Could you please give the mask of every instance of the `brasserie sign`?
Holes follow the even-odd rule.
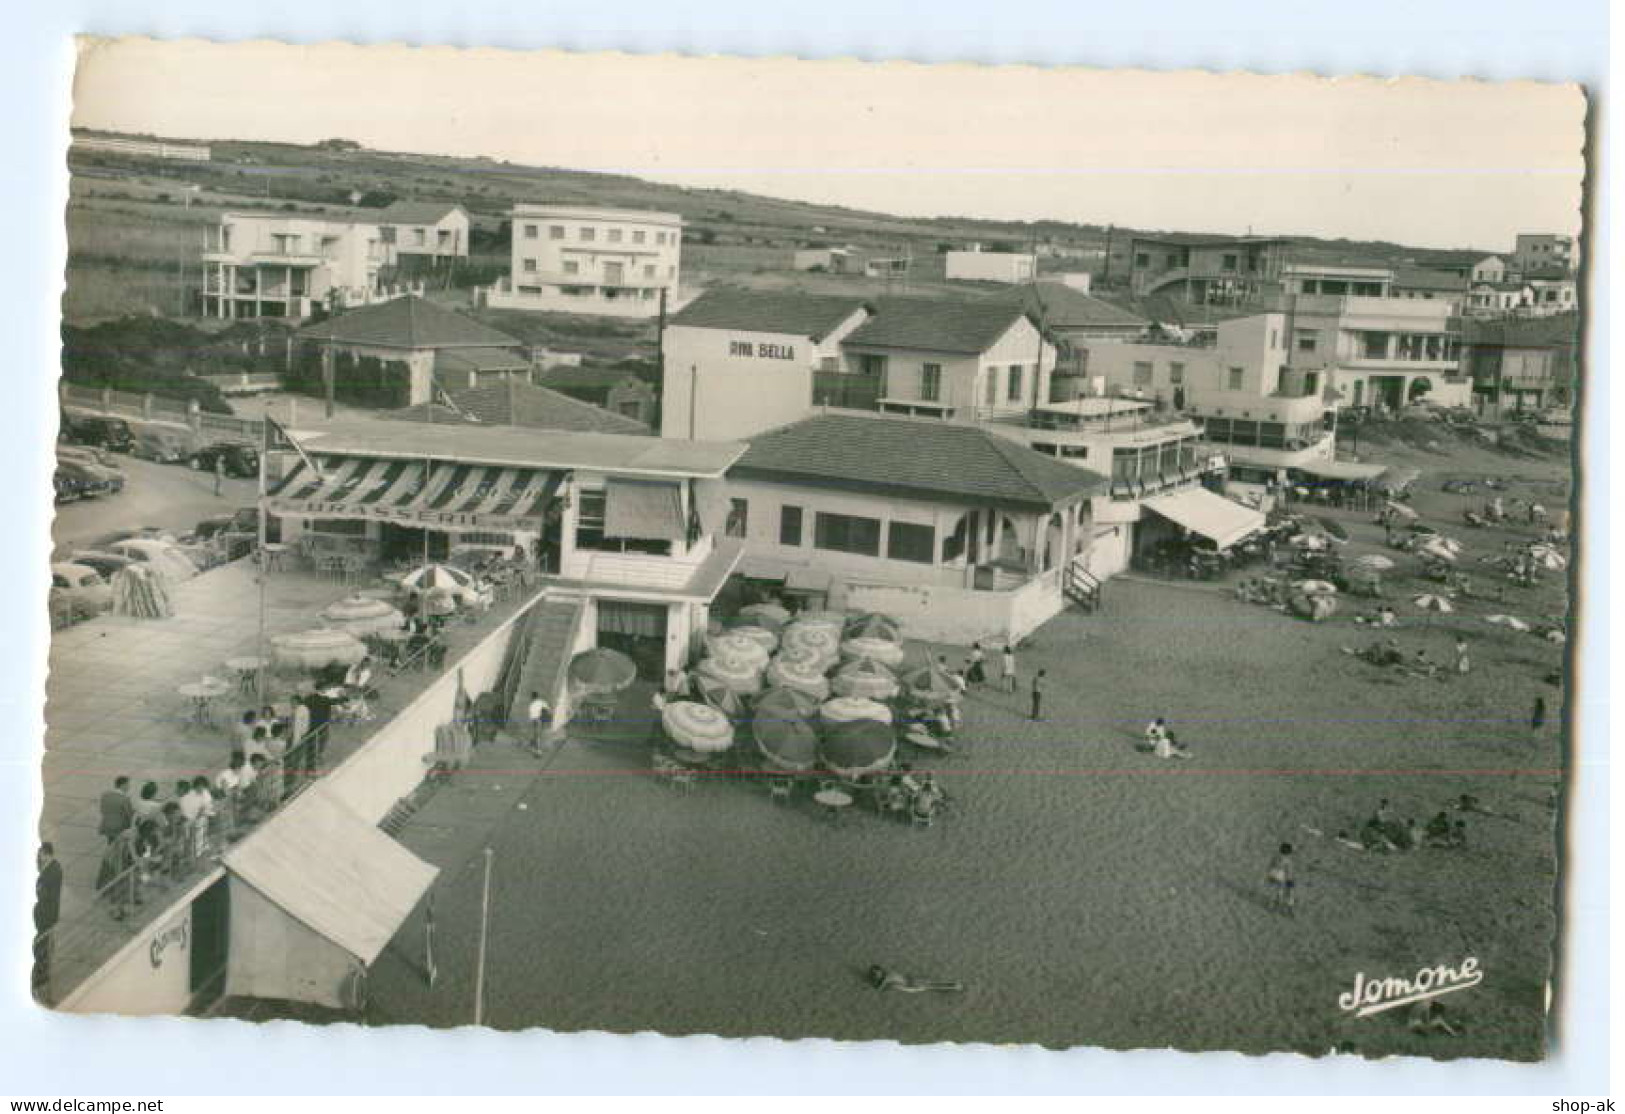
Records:
[[[306,502],[272,499],[267,501],[268,513],[301,515],[309,517],[359,519],[410,525],[447,528],[462,527],[500,530],[539,529],[540,519],[536,516],[500,515],[453,511],[439,511],[428,508],[355,503],[343,501],[325,502]]]

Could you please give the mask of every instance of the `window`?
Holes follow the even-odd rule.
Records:
[[[1238,391],[1243,390],[1244,368],[1240,367],[1229,367],[1227,374],[1227,389],[1234,391]]]
[[[1148,253],[1136,253],[1134,260],[1134,266],[1141,269],[1149,267],[1150,263],[1150,258]]]
[[[1171,362],[1169,365],[1169,380],[1171,385],[1181,385],[1184,381],[1185,364],[1178,362]]]
[[[800,506],[781,506],[780,518],[779,541],[781,545],[798,547],[802,544],[803,512]]]
[[[565,260],[563,263],[563,272],[566,274],[574,275],[579,273],[579,262],[575,260]]]
[[[886,369],[886,357],[882,355],[860,354],[857,358],[857,370],[860,375],[883,379]]]
[[[1386,359],[1388,354],[1389,333],[1383,332],[1368,332],[1361,333],[1362,343],[1361,352],[1364,359]]]
[[[549,231],[550,239],[555,240],[564,240],[566,233],[565,226],[551,225]]]
[[[607,237],[609,243],[620,243],[622,240],[622,230],[618,228],[613,228],[608,230]]]
[[[533,258],[527,258],[522,261],[523,271],[527,273],[535,273],[537,270],[537,260]]]
[[[634,230],[632,233],[632,242],[635,244],[643,244],[646,240],[646,232],[643,230]]]
[[[579,238],[581,242],[594,242],[596,238],[596,230],[591,227],[582,227],[579,231]]]
[[[1132,381],[1135,386],[1148,385],[1152,382],[1153,374],[1153,363],[1148,361],[1138,361],[1133,364]]]
[[[536,239],[539,235],[539,226],[534,224],[528,224],[524,226],[524,238],[529,239]]]
[[[818,512],[815,516],[815,548],[875,557],[880,555],[881,522],[876,519]]]
[[[748,501],[744,499],[734,498],[730,500],[730,506],[725,527],[725,535],[734,538],[742,538],[746,537],[748,525]]]
[[[897,522],[891,522],[888,526],[887,556],[891,559],[927,564],[933,564],[935,545],[935,532],[932,526]]]
[[[1238,266],[1238,256],[1233,253],[1226,253],[1222,255],[1222,261],[1221,266],[1223,271],[1228,272],[1233,272],[1237,270]]]
[[[923,401],[935,402],[940,400],[942,368],[940,364],[932,363],[925,363],[922,368],[920,396]]]
[[[1006,396],[1008,401],[1018,401],[1022,398],[1023,365],[1012,365],[1008,368],[1007,375]]]
[[[984,402],[987,407],[994,407],[997,402],[997,390],[998,384],[997,369],[989,367],[986,374],[984,396]]]
[[[1295,330],[1295,342],[1298,352],[1311,353],[1316,352],[1318,347],[1318,332],[1311,330]]]
[[[422,228],[417,228],[413,230],[413,242],[415,246],[424,246],[426,243],[426,230]]]

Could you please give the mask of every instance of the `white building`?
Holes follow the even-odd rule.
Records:
[[[378,222],[386,240],[393,245],[398,256],[432,259],[466,258],[469,252],[470,218],[461,205],[447,202],[398,201],[384,209],[378,214]]]
[[[512,210],[512,253],[510,277],[483,291],[484,302],[492,308],[543,311],[630,317],[650,317],[658,315],[662,290],[674,295],[679,287],[682,221],[675,213],[521,204]]]
[[[1506,280],[1507,273],[1507,264],[1500,256],[1489,256],[1477,262],[1471,269],[1469,276],[1472,284],[1487,283],[1498,283]]]
[[[252,214],[226,213],[208,233],[202,255],[204,275],[202,294],[203,313],[219,318],[308,317],[319,304],[333,310],[372,304],[414,292],[409,287],[385,285],[381,275],[396,262],[394,247],[387,242],[379,225],[366,222]]]
[[[1459,367],[1459,321],[1450,303],[1396,298],[1318,296],[1295,298],[1286,324],[1290,331],[1289,367],[1298,371],[1322,371],[1330,381],[1338,406],[1381,406],[1394,410],[1425,399],[1443,407],[1470,405],[1472,383]]]
[[[977,251],[950,251],[945,254],[945,277],[950,280],[986,281],[1008,283],[1021,283],[1033,281],[1037,272],[1036,258],[1033,254]]]
[[[1521,273],[1555,269],[1571,272],[1577,268],[1578,256],[1575,237],[1561,234],[1517,234],[1513,256],[1514,268]]]

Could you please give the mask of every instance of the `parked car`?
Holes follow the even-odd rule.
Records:
[[[54,489],[54,502],[59,505],[76,501],[89,495],[83,488],[83,482],[72,473],[59,468],[55,471],[53,479]]]
[[[100,468],[75,460],[59,460],[56,474],[65,476],[77,486],[80,498],[93,497],[111,493],[115,490],[113,478]]]
[[[135,443],[130,452],[132,456],[165,464],[185,463],[189,455],[189,438],[178,432],[150,429],[140,430],[135,436]]]
[[[74,444],[99,446],[119,452],[128,452],[134,444],[134,438],[127,422],[116,418],[92,417],[81,417],[63,413],[61,418],[59,439]]]
[[[223,442],[210,445],[191,454],[188,459],[189,466],[196,471],[215,471],[217,458],[224,461],[224,470],[227,475],[243,478],[257,478],[259,466],[258,452],[252,447],[244,444]]]
[[[53,603],[65,606],[72,618],[91,617],[110,607],[112,602],[111,587],[101,574],[91,567],[71,562],[51,564],[52,585],[50,594]]]
[[[113,554],[127,558],[133,562],[146,564],[163,579],[171,583],[178,583],[196,576],[198,572],[196,565],[175,543],[151,538],[133,538],[113,543],[109,548]]]
[[[130,558],[109,552],[93,550],[82,550],[71,553],[66,560],[70,563],[93,569],[106,580],[110,581],[117,572],[128,566],[131,562]]]
[[[58,462],[69,461],[82,466],[103,481],[107,492],[115,494],[122,491],[126,484],[126,475],[112,460],[110,454],[105,450],[93,447],[59,445],[57,452]]]

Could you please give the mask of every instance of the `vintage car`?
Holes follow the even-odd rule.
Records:
[[[62,609],[73,619],[92,617],[111,606],[112,592],[108,582],[93,568],[73,562],[51,564],[52,583],[50,593],[53,609]]]

